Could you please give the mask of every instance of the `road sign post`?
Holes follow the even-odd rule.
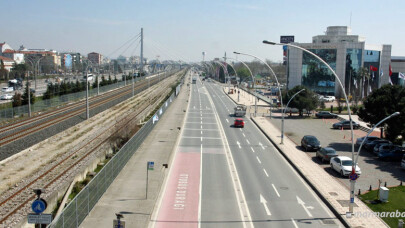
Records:
[[[152,161],[148,161],[147,164],[147,168],[146,183],[146,198],[147,200],[148,188],[148,174],[149,170],[154,170],[154,162]]]

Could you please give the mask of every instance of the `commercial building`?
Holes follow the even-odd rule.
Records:
[[[391,45],[373,45],[367,44],[365,38],[351,34],[351,29],[346,26],[329,26],[324,36],[320,35],[312,37],[312,43],[291,43],[304,48],[318,55],[332,67],[337,74],[345,89],[347,94],[356,95],[362,97],[374,89],[380,87],[385,84],[389,83],[389,67],[391,60]],[[307,53],[295,48],[288,47],[287,53],[288,57],[288,89],[298,85],[303,85],[320,94],[340,96],[341,94],[339,85],[332,73],[328,70],[326,66],[314,57]]]
[[[102,64],[102,60],[103,58],[101,54],[94,52],[92,52],[88,54],[88,60],[92,62],[94,64]]]

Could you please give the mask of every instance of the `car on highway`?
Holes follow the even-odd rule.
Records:
[[[366,140],[363,144],[363,146],[367,143],[375,140],[382,139],[376,136],[368,136]],[[362,142],[366,136],[362,137],[357,138],[355,145],[358,146],[360,146]]]
[[[342,129],[340,128],[346,129],[350,129],[350,121],[348,120],[344,120],[337,123],[335,123],[331,126],[335,129]],[[353,121],[352,120],[353,128],[353,129],[357,129],[361,127],[360,126],[357,122]]]
[[[242,118],[239,118],[235,119],[234,123],[234,127],[239,127],[244,128],[244,120]]]
[[[14,88],[12,87],[3,87],[2,90],[2,92],[13,92],[14,90]]]
[[[401,162],[401,166],[404,170],[405,168],[405,155],[404,155]]]
[[[316,152],[316,157],[320,158],[322,162],[328,161],[329,163],[331,158],[338,156],[337,152],[333,148],[329,147],[325,147],[323,148],[322,148]]]
[[[352,159],[346,156],[336,156],[338,157],[333,157],[330,161],[330,165],[332,169],[339,173],[340,173],[341,176],[348,176],[352,171],[352,167],[353,163]],[[356,163],[355,169],[355,173],[359,175],[361,174],[361,170]]]
[[[374,153],[376,153],[379,159],[386,160],[394,160],[398,161],[402,159],[405,154],[405,148],[401,146],[392,144],[382,144],[378,146],[375,146],[374,151]]]
[[[14,97],[12,95],[8,94],[4,94],[0,96],[0,99],[3,100],[10,100]]]
[[[376,146],[380,144],[391,143],[389,140],[381,139],[377,139],[379,140],[374,140],[367,143],[363,144],[363,147],[367,150],[372,152],[375,146]]]
[[[314,115],[318,118],[337,118],[338,116],[339,115],[326,111],[322,111],[318,112]]]
[[[323,100],[328,102],[332,102],[336,100],[335,96],[325,96],[323,99]]]
[[[302,138],[301,143],[301,147],[305,149],[305,151],[316,151],[320,149],[321,147],[320,141],[314,136],[310,135],[306,135]]]

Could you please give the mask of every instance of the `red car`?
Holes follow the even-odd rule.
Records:
[[[234,123],[234,127],[239,127],[244,128],[244,120],[242,118],[239,118],[235,119]]]

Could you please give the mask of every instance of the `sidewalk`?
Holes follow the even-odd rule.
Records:
[[[284,138],[284,144],[279,144],[281,134],[279,129],[270,122],[267,117],[261,117],[257,116],[251,118],[253,121],[259,128],[269,139],[274,145],[301,176],[312,188],[317,194],[335,214],[335,215],[340,217],[349,227],[388,227],[379,217],[355,216],[355,215],[350,218],[346,218],[346,212],[348,212],[348,207],[350,196],[350,191],[322,168],[314,163],[306,154],[298,150],[294,142],[293,142],[287,137]],[[362,201],[355,197],[355,202],[354,213],[373,213]],[[235,94],[229,94],[227,95],[237,103],[248,105],[250,105],[249,96],[241,96],[238,102]]]
[[[163,183],[168,171],[162,164],[171,165],[172,151],[173,151],[183,123],[187,106],[187,101],[189,97],[188,76],[185,83],[182,87],[178,97],[173,102],[138,150],[129,161],[89,214],[79,227],[88,228],[94,227],[101,228],[108,228],[112,227],[114,218],[116,219],[115,213],[123,214],[126,227],[148,227],[149,222]],[[155,166],[154,170],[148,172],[148,190],[146,199],[146,167],[148,161],[155,161]]]

